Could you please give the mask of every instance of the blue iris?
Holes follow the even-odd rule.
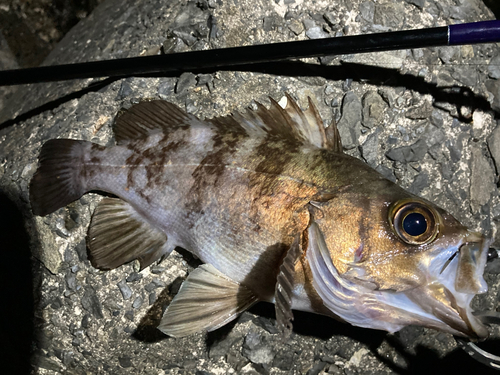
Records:
[[[427,223],[425,217],[420,213],[410,213],[404,218],[403,223],[403,228],[405,232],[412,236],[417,236],[421,235],[426,232],[427,228]]]

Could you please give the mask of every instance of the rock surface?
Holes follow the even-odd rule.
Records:
[[[309,68],[283,63],[270,65],[266,71],[221,71],[202,74],[188,73],[180,77],[127,78],[120,80],[89,80],[20,86],[0,111],[0,191],[21,211],[31,240],[32,282],[36,286],[33,322],[32,368],[36,374],[227,374],[293,374],[422,373],[488,371],[461,351],[451,335],[411,326],[394,335],[348,326],[325,317],[295,312],[294,332],[288,342],[283,344],[273,325],[273,305],[259,304],[230,325],[211,333],[176,339],[164,336],[155,328],[163,311],[193,266],[192,260],[175,252],[161,263],[140,272],[135,262],[105,273],[90,266],[85,249],[85,237],[91,214],[102,196],[92,193],[46,217],[32,217],[28,200],[28,184],[36,169],[41,143],[58,137],[91,140],[104,145],[112,143],[111,124],[118,111],[144,99],[162,98],[173,102],[199,117],[210,117],[244,109],[256,101],[268,104],[268,95],[279,101],[287,91],[305,107],[308,95],[314,99],[326,123],[338,120],[348,154],[363,158],[387,177],[443,207],[469,227],[497,236],[497,224],[500,220],[500,198],[496,184],[498,180],[498,75],[494,64],[500,51],[494,44],[376,54],[305,60]],[[174,52],[422,27],[429,27],[491,19],[493,14],[478,0],[456,2],[451,0],[404,1],[335,0],[308,2],[288,0],[213,0],[197,2],[166,2],[158,0],[107,0],[68,34],[46,60],[45,64],[87,61],[158,53],[161,47]],[[498,267],[490,267],[485,277],[491,290],[472,302],[479,311],[498,308],[499,278]]]

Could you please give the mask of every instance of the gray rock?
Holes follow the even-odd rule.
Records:
[[[500,55],[498,55],[491,59],[489,64],[488,65],[488,71],[489,77],[495,79],[499,79],[500,77]]]
[[[342,141],[343,147],[346,149],[352,149],[358,143],[358,139],[361,133],[361,121],[362,107],[361,102],[357,95],[353,92],[349,90],[344,97],[342,103],[342,116],[337,125]]]
[[[311,39],[320,39],[329,37],[329,34],[324,31],[323,30],[320,26],[313,26],[313,27],[306,29],[305,33],[308,38]]]
[[[459,161],[461,159],[462,155],[462,144],[459,142],[454,142],[448,139],[445,143],[446,146],[449,151],[452,162],[455,163]]]
[[[132,272],[126,279],[126,281],[127,283],[136,282],[142,279],[143,277],[144,276],[140,273],[136,272]]]
[[[83,308],[90,313],[97,319],[102,319],[104,316],[102,312],[102,307],[99,299],[96,294],[95,290],[90,286],[86,286],[85,291],[81,299],[81,303]]]
[[[385,3],[381,4],[376,4],[375,7],[373,22],[391,29],[398,30],[402,28],[404,21],[404,7],[399,3]]]
[[[487,80],[485,83],[486,89],[492,94],[493,98],[491,103],[492,107],[495,111],[500,111],[500,80]]]
[[[323,373],[324,370],[327,365],[327,363],[322,361],[318,361],[320,362],[315,363],[312,368],[309,369],[306,373],[306,375],[317,375],[321,373]]]
[[[302,22],[301,22],[296,19],[291,19],[287,24],[288,28],[296,35],[298,35],[302,33],[305,30]]]
[[[189,91],[195,87],[197,82],[196,77],[193,73],[183,73],[179,78],[176,85],[175,89],[175,93],[181,96],[186,95],[187,95]]]
[[[76,275],[70,270],[68,270],[65,277],[66,284],[69,289],[75,291],[77,286]]]
[[[158,89],[158,96],[162,99],[167,99],[173,95],[175,88],[175,83],[173,79],[168,78],[163,81],[163,82],[159,84]]]
[[[137,296],[133,302],[132,306],[135,310],[136,309],[141,307],[143,303],[143,299],[142,296],[138,296],[138,298]]]
[[[420,194],[423,189],[429,187],[429,177],[428,173],[424,172],[422,172],[417,175],[412,184],[409,188],[410,192],[417,195]]]
[[[396,178],[392,170],[387,167],[383,165],[377,165],[374,169],[387,179],[395,183],[396,183]]]
[[[384,120],[384,113],[387,108],[387,103],[383,99],[377,92],[373,91],[369,91],[364,95],[362,100],[363,110],[363,118],[362,122],[363,126],[370,128],[377,126],[382,125]]]
[[[131,363],[131,358],[128,356],[119,356],[118,359],[119,363],[122,368],[129,368],[133,366],[132,361]]]
[[[433,110],[431,103],[427,102],[426,100],[423,104],[413,107],[410,108],[406,111],[405,116],[406,117],[413,120],[418,119],[427,119],[430,117]]]
[[[126,300],[130,299],[132,295],[132,291],[128,285],[127,285],[125,280],[121,280],[117,285],[121,293],[124,300]]]
[[[405,163],[418,161],[422,160],[425,155],[427,151],[428,147],[424,140],[420,139],[415,143],[409,146],[404,146],[390,150],[384,154],[391,160]]]
[[[156,292],[154,291],[149,294],[148,299],[149,305],[153,305],[156,301]]]
[[[430,118],[430,122],[437,127],[440,128],[442,127],[444,122],[443,117],[440,110],[434,109],[433,108]]]
[[[441,48],[438,53],[439,57],[442,61],[443,63],[448,64],[455,62],[460,58],[460,47],[454,46],[448,46],[450,47]]]
[[[373,2],[371,1],[366,1],[362,3],[361,2],[359,9],[360,14],[362,18],[366,21],[370,23],[373,22],[375,11],[375,6]]]
[[[373,167],[377,165],[377,161],[379,142],[379,137],[380,129],[377,127],[376,131],[369,135],[366,140],[360,148],[361,155],[369,165]]]
[[[472,147],[471,170],[471,181],[476,182],[470,186],[471,206],[473,213],[479,212],[482,206],[486,204],[490,201],[492,194],[496,189],[495,180],[495,172],[487,157],[484,154],[482,144],[473,144]]]
[[[407,2],[416,6],[421,9],[423,9],[425,4],[425,0],[404,0]]]
[[[429,148],[437,144],[441,144],[445,140],[446,136],[442,130],[435,126],[430,124],[426,128],[423,138]]]
[[[487,141],[488,143],[489,152],[490,152],[497,169],[498,170],[500,170],[500,124],[499,126],[498,122],[496,127],[489,137]]]
[[[263,340],[262,336],[257,333],[251,332],[246,335],[242,351],[242,354],[247,358],[254,364],[270,364],[273,360],[275,356],[272,347]]]

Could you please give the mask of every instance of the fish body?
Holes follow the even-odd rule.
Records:
[[[166,311],[159,329],[172,336],[184,336],[200,330],[212,330],[222,326],[257,301],[275,302],[278,323],[285,335],[291,330],[292,308],[323,314],[360,326],[394,332],[409,324],[418,324],[473,338],[485,338],[488,330],[473,316],[469,305],[473,296],[487,289],[482,277],[489,240],[468,230],[449,214],[389,181],[361,161],[343,153],[338,133],[334,124],[325,130],[322,121],[312,103],[303,112],[289,96],[285,109],[272,100],[270,109],[260,106],[258,110],[202,121],[163,101],[145,102],[135,106],[117,119],[114,129],[117,146],[105,147],[85,141],[51,140],[44,145],[40,157],[40,166],[30,185],[30,197],[34,214],[46,215],[93,190],[108,192],[119,198],[103,198],[94,213],[88,237],[91,261],[98,268],[111,269],[136,259],[145,267],[180,247],[192,252],[205,264],[191,273]]]

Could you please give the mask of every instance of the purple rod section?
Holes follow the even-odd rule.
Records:
[[[453,25],[449,25],[449,35],[448,44],[453,45],[474,44],[481,43],[500,42],[500,21],[496,20],[491,21],[486,21]]]

